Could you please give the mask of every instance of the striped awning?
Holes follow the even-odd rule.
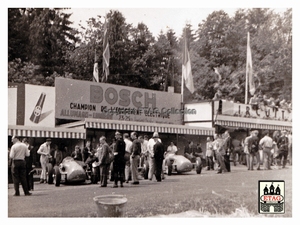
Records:
[[[260,129],[277,130],[281,130],[285,129],[288,130],[292,130],[292,123],[290,122],[285,121],[267,120],[258,119],[246,118],[235,117],[221,116],[219,115],[215,123],[217,125],[233,127],[245,128],[254,129]]]
[[[8,128],[8,135],[10,136],[14,136],[14,135],[22,137],[26,137],[47,138],[56,138],[75,139],[85,139],[86,137],[86,133],[85,129],[56,128],[40,127],[34,127],[15,125],[9,125]]]
[[[165,124],[153,123],[149,123],[130,121],[123,121],[92,119],[86,119],[85,122],[85,128],[100,129],[122,130],[131,131],[150,132],[154,132],[156,131],[160,133],[180,134],[199,135],[211,136],[215,133],[213,128],[208,128],[188,126],[183,125]]]

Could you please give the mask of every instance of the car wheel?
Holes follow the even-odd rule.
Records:
[[[47,176],[46,177],[48,185],[49,184],[53,184],[53,168],[52,164],[48,163],[47,166]]]
[[[201,173],[202,169],[202,162],[200,158],[197,158],[196,161],[196,173],[199,174]]]
[[[149,168],[149,164],[148,161],[145,161],[144,166],[144,179],[148,179]]]
[[[55,185],[56,187],[60,186],[61,180],[61,174],[58,166],[55,166],[54,169],[54,177]]]
[[[91,181],[92,184],[97,184],[99,180],[98,173],[97,169],[99,168],[97,167],[94,167],[92,168]]]
[[[49,171],[48,172],[47,177],[48,175],[47,182],[49,184],[53,184],[53,179],[54,173],[53,169]]]

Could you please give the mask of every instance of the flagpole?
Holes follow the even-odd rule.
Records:
[[[184,92],[184,81],[183,74],[182,72],[181,87],[181,102],[183,105],[184,96],[183,98],[184,94],[183,96]],[[186,45],[185,46],[186,38],[186,27],[184,30],[183,45],[183,53],[184,53]],[[182,68],[183,70],[183,67]]]
[[[249,37],[250,35],[248,31],[247,36],[247,46],[246,57],[247,55],[246,60],[246,75],[245,90],[245,104],[249,103],[248,102],[248,78],[249,80],[248,75],[248,49]]]

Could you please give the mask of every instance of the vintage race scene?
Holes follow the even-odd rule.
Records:
[[[293,107],[292,102],[293,8],[288,8],[127,8],[73,8],[7,7],[8,42],[7,119],[7,218],[177,218],[293,218],[292,172],[293,168]]]

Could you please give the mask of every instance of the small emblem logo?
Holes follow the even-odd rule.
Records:
[[[259,210],[258,208],[259,213],[264,214],[281,214],[285,213],[285,198],[284,200],[285,192],[285,185],[284,181],[274,180],[268,180],[266,181],[259,181],[258,184],[258,190],[259,188],[258,195],[259,200],[258,198],[259,204],[258,203]]]

